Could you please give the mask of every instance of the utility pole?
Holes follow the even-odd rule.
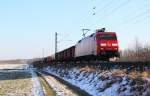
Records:
[[[42,56],[44,59],[44,48],[42,48]]]
[[[42,58],[43,60],[42,60],[44,64],[44,49],[43,47],[42,50]]]
[[[57,37],[58,33],[56,31],[55,34],[55,59],[57,62],[57,45],[58,41],[57,43]]]
[[[90,32],[90,29],[82,29],[84,39],[85,38],[85,34],[86,35],[89,30]],[[85,33],[85,31],[86,31],[86,32]]]

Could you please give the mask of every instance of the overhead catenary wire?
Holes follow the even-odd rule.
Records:
[[[131,0],[127,0],[121,3],[120,3],[120,5],[113,9],[113,8],[109,8],[113,10],[109,11],[109,12],[105,11],[105,13],[107,12],[107,13],[109,13],[109,14],[114,14],[116,11],[120,10],[123,7],[128,4]],[[110,15],[107,14],[107,15],[105,14],[103,16],[102,20],[104,22],[106,18],[108,18]],[[104,9],[106,9],[107,6],[108,8],[110,7],[110,5],[107,5],[106,7],[103,6]],[[89,26],[88,24],[88,28],[94,26],[94,24],[91,25]],[[139,12],[140,9],[142,8],[138,8],[138,10],[136,11],[135,12]],[[96,12],[95,15],[98,15],[99,14],[99,12]],[[137,16],[136,18],[139,18],[140,16]],[[124,20],[124,18],[120,20],[121,21]],[[126,17],[130,17],[130,16],[127,16],[125,17],[126,18]],[[131,12],[131,13],[134,13],[134,12]],[[131,21],[134,20],[132,19]],[[111,4],[111,2],[109,2]],[[147,4],[149,6],[149,4]],[[93,16],[95,18],[95,16]],[[102,22],[100,24],[102,24]],[[98,24],[98,23],[95,23]],[[114,0],[113,0],[114,1]],[[108,6],[109,6],[109,7]],[[142,6],[143,7],[143,6]],[[130,11],[130,10],[129,10]],[[132,14],[131,14],[132,15]],[[142,15],[141,15],[142,16]],[[135,18],[134,19],[135,19]],[[99,20],[98,20],[99,21]],[[118,21],[119,21],[119,20]],[[138,21],[138,20],[137,20]]]
[[[64,39],[67,39],[65,38],[71,34],[70,32],[67,32],[63,37],[58,40],[58,44],[59,43],[63,41],[67,41]]]
[[[145,13],[145,11],[147,8],[148,6],[149,8],[149,4],[147,3],[143,5],[141,3],[142,6],[137,8],[137,9],[130,11],[129,9],[130,13],[130,14],[125,15],[127,16],[122,16],[122,19],[118,21],[120,21],[120,22],[116,24],[113,24],[114,27],[118,27],[118,25],[120,29],[121,26],[125,26],[124,25],[129,23],[132,22],[137,23],[135,22],[139,21],[140,17],[141,17],[147,13],[146,11]],[[138,21],[134,22],[135,18],[137,20]],[[134,12],[134,17],[133,15]],[[143,8],[143,6],[144,6],[144,7]],[[143,11],[144,10],[144,13]],[[141,11],[142,11],[142,12],[141,13]],[[139,14],[139,12],[140,12],[140,13]],[[138,20],[138,18],[139,18],[139,19]]]
[[[96,18],[96,16],[102,17],[106,16],[106,14],[111,8],[112,10],[114,6],[113,5],[116,1],[116,0],[115,1],[114,3],[114,0],[110,0],[112,1],[107,2],[107,4],[105,4],[102,8],[97,11],[95,16],[93,17]],[[88,25],[88,27],[92,27],[95,23]]]
[[[64,40],[64,38],[67,39],[65,38],[71,34],[69,31],[67,34],[66,32],[66,36],[65,34],[59,41],[58,39],[58,43],[61,43],[63,41],[68,41],[68,40]],[[86,21],[88,17],[92,14],[92,10],[90,9],[86,18],[85,16],[84,18]],[[95,8],[93,7],[95,9],[96,9],[96,5]],[[102,3],[103,0],[101,0]],[[93,1],[94,1],[95,0],[93,0]],[[99,1],[99,2],[100,2],[101,1]],[[81,21],[82,21],[82,20],[81,19]],[[82,27],[82,29],[83,29],[83,28]],[[69,40],[69,41],[70,41],[71,40]]]
[[[96,12],[95,13],[95,18],[97,15],[98,17],[101,12],[101,16],[105,16],[105,12],[106,14],[107,10],[112,9],[113,6],[112,6],[114,2],[114,0],[112,0],[110,1],[100,9]]]
[[[66,39],[67,36],[69,36],[71,34],[71,32],[68,32],[66,33],[67,34],[62,37],[62,38],[59,39],[58,41],[58,43],[61,43],[62,41],[70,41],[70,40],[63,40]],[[92,13],[91,9],[88,11],[88,14],[87,17],[84,17],[84,20],[87,20],[88,16],[90,16],[91,13]],[[92,0],[93,2],[94,0]],[[103,1],[103,0],[100,1]],[[86,19],[85,18],[86,18]],[[82,20],[81,20],[82,21]],[[80,25],[80,24],[79,24]]]
[[[123,7],[127,5],[130,1],[131,0],[125,0],[125,1],[120,3],[117,7],[113,8],[112,9],[112,10],[107,12],[107,14],[104,14],[99,20],[98,19],[96,23],[89,26],[90,27],[94,26],[95,25],[99,22],[101,21],[100,25],[101,24],[102,24],[106,18],[108,18],[110,15],[110,13],[112,17],[112,13],[113,14],[119,10]],[[103,21],[103,22],[102,23],[102,21]]]
[[[137,18],[142,17],[148,13],[148,10],[144,10],[146,11],[140,13],[133,18],[131,18],[130,22],[131,20],[135,23],[138,22],[139,19]],[[146,17],[147,17],[147,16],[146,15]]]
[[[67,42],[72,40],[66,40],[63,38],[59,40],[58,39],[58,33],[56,31],[55,36],[55,56],[56,54],[60,49],[60,47],[59,46],[63,43],[61,42],[67,41]]]
[[[114,1],[114,0],[110,0],[109,2],[105,2],[105,4],[103,4],[105,6],[101,7],[102,9],[99,10],[99,11],[96,12],[96,14],[98,16],[98,14],[101,14],[99,13],[100,12],[102,13],[103,10],[105,14],[102,15],[103,16],[102,21],[104,22],[105,19],[108,18],[110,15],[108,15],[108,14],[113,14],[129,3],[131,0],[125,0],[125,1],[121,2],[119,4],[118,6],[110,6],[110,5],[107,5],[107,6],[105,5],[107,3],[107,4],[112,4],[113,2],[112,1]],[[70,32],[67,33],[65,36],[64,35],[62,39],[59,40],[60,42],[64,40],[64,37],[68,36],[70,34]],[[98,7],[97,6],[94,6],[94,9],[96,9],[97,11]],[[139,18],[140,17],[140,15],[139,16],[137,15],[137,17],[136,18]],[[112,10],[107,10],[108,8]],[[104,10],[107,10],[107,11],[104,11]],[[93,16],[95,18],[95,16]],[[98,22],[100,21],[98,20]],[[96,24],[98,24],[97,22]],[[92,27],[93,25],[91,25]],[[112,7],[112,8],[109,7]],[[89,14],[89,13],[88,13]],[[107,14],[106,14],[107,13]],[[141,16],[142,16],[142,15]],[[135,18],[134,18],[135,19]],[[124,19],[123,19],[124,20]],[[130,20],[129,20],[130,21]],[[125,22],[126,23],[126,22]],[[89,27],[88,27],[89,28]]]
[[[118,24],[114,25],[114,27],[118,27],[119,26],[121,27],[121,26],[127,26],[127,25],[132,23],[132,24],[135,24],[138,23],[139,21],[142,21],[145,20],[146,18],[148,18],[148,14],[147,14],[148,13],[148,10],[145,10],[144,12],[141,12],[131,17],[131,18],[129,18],[126,20],[119,23]],[[147,16],[145,16],[147,14]],[[120,26],[121,25],[121,26]]]
[[[123,2],[118,6],[110,11],[109,14],[113,14],[119,10],[123,7],[127,5],[130,1],[131,0],[125,0],[127,1]],[[101,19],[104,20],[104,19],[109,17],[112,16],[107,14],[108,15],[104,16],[104,18]]]
[[[103,7],[99,9],[96,13],[97,14],[101,13],[100,12],[100,11],[104,11],[108,9],[113,2],[115,0],[112,0],[108,2],[103,6],[101,6]],[[108,7],[108,5],[109,5],[109,6]]]
[[[104,2],[102,2],[98,5],[102,7],[98,8],[97,6],[93,6],[96,7],[96,9],[94,8],[95,11],[95,15],[98,15],[101,12],[103,15],[106,11],[104,11],[110,9],[112,6],[110,6],[110,5],[113,5],[113,2],[114,0],[109,0],[109,1],[107,0],[108,2],[106,2],[104,3]],[[89,22],[90,20],[89,19],[88,20],[86,20],[86,22],[83,22],[84,23],[84,26],[85,28],[92,29],[88,27],[88,25],[87,25],[87,21]],[[92,17],[90,17],[94,19],[95,17],[94,14],[91,14]],[[95,10],[99,9],[98,11]],[[101,5],[100,4],[101,4]],[[102,4],[103,4],[103,5]],[[102,5],[102,6],[101,5]],[[108,5],[109,5],[109,6]],[[104,13],[103,12],[104,12]],[[95,30],[95,29],[94,30]]]
[[[82,19],[80,25],[83,25],[87,23],[88,20],[89,22],[90,17],[94,15],[92,14],[96,13],[93,11],[96,11],[98,9],[97,5],[93,5],[89,10],[87,16],[86,14],[86,18],[85,16],[83,21]],[[105,6],[105,7],[101,9],[104,9],[108,3],[105,1],[109,1],[107,0],[104,1],[102,0],[98,2],[101,2],[100,4],[98,3],[99,5],[98,6],[103,6],[101,7]],[[114,0],[110,0],[112,1]],[[105,5],[105,3],[106,3],[106,4]]]

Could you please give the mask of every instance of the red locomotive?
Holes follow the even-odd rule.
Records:
[[[83,38],[84,39],[79,40],[77,44],[71,47],[57,53],[56,52],[57,60],[58,61],[71,61],[88,60],[109,60],[109,58],[115,57],[119,57],[118,47],[118,43],[116,33],[114,32],[105,32],[105,28],[101,28],[103,29],[96,30],[96,32],[87,37]],[[53,62],[55,59],[56,58],[52,58],[54,56],[51,56],[52,60]]]
[[[105,28],[98,30],[96,30],[96,32],[85,38],[79,41],[75,46],[75,58],[77,59],[81,59],[83,58],[87,60],[94,59],[99,59],[104,60],[104,59],[106,60],[112,57],[119,57],[118,46],[117,37],[115,32],[105,32]]]

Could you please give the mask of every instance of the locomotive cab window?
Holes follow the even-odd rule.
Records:
[[[80,43],[82,41],[80,40],[77,42]]]
[[[116,35],[114,34],[101,34],[99,37],[99,39],[106,40],[113,40],[117,39]]]

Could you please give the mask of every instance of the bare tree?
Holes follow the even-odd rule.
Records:
[[[122,51],[121,52],[121,56],[120,61],[142,61],[142,62],[146,61],[150,61],[150,46],[146,45],[147,46],[143,46],[142,43],[140,43],[138,38],[135,38],[135,41],[134,46],[132,49],[131,47]]]

